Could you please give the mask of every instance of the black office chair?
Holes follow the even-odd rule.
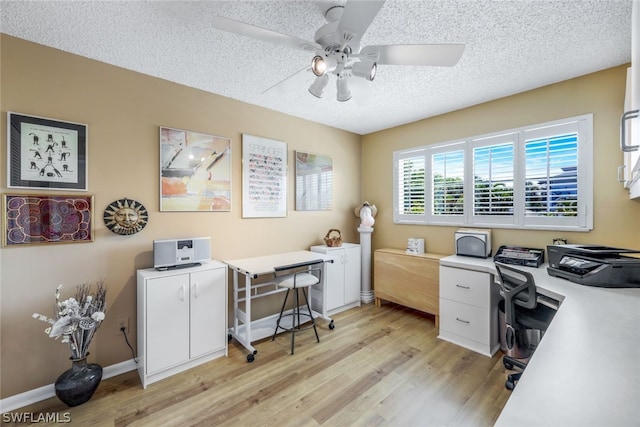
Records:
[[[500,280],[500,293],[504,298],[505,324],[505,331],[504,340],[507,348],[506,353],[503,357],[503,363],[506,369],[520,368],[521,372],[508,375],[505,387],[510,390],[514,389],[516,383],[520,378],[527,364],[526,359],[531,356],[542,335],[547,328],[555,312],[548,307],[537,304],[536,286],[533,276],[527,272],[503,263],[495,262],[495,266]]]

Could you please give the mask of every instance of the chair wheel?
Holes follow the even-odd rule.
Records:
[[[509,390],[514,390],[515,386],[515,385],[512,381],[508,380],[505,383],[505,387]]]
[[[247,357],[247,362],[251,363],[252,362],[255,360],[254,354],[248,354]]]
[[[505,361],[503,363],[505,368],[508,370],[512,370],[514,366],[510,363]]]
[[[328,326],[330,330],[331,330],[335,329],[335,325],[333,320],[332,319]]]

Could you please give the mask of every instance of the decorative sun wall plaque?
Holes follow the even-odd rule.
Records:
[[[148,221],[148,214],[146,208],[139,202],[125,198],[113,202],[105,209],[104,216],[104,221],[107,228],[114,233],[122,235],[132,235],[142,230],[146,225]]]

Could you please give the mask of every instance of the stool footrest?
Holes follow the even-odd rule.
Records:
[[[279,329],[290,332],[295,331],[293,332],[303,331],[314,327],[314,318],[308,313],[303,312],[297,313],[291,312],[293,313],[287,313],[282,315],[280,319],[282,322],[282,319],[289,316],[293,317],[298,315],[308,318],[300,321],[303,323],[296,325],[296,319],[292,319],[292,327],[285,327],[280,323],[276,326],[276,330]]]

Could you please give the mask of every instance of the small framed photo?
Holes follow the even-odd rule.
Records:
[[[35,188],[55,190],[87,191],[87,125],[16,113],[8,112],[7,125],[8,132],[7,139],[8,178],[7,183],[9,188]]]
[[[3,239],[3,246],[18,246],[32,244],[44,244],[90,242],[94,241],[94,203],[93,196],[60,195],[4,194],[3,199],[3,209],[5,221]]]

